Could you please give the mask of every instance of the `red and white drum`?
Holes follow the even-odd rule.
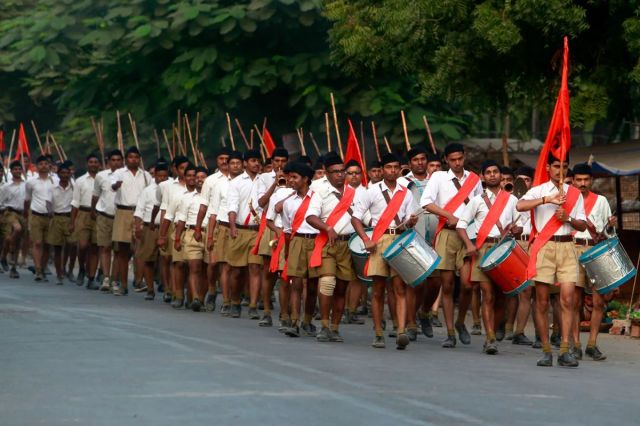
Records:
[[[496,285],[500,287],[504,294],[508,296],[512,296],[516,295],[532,284],[532,280],[527,280],[527,268],[529,260],[528,254],[512,239],[507,239],[499,244],[491,248],[483,257],[480,262],[479,267]]]

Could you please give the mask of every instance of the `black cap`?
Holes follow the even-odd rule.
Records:
[[[414,157],[418,155],[423,154],[427,155],[427,150],[422,146],[417,146],[410,149],[407,153],[407,158],[410,160]]]
[[[351,159],[353,160],[349,160],[345,165],[346,168],[353,167],[357,167],[362,168],[360,164],[355,160]]]
[[[45,155],[41,155],[36,158],[36,164],[43,161],[49,161],[48,157]]]
[[[501,166],[500,168],[501,174],[514,176],[514,170],[511,168],[507,166]]]
[[[324,163],[323,165],[322,161],[316,161],[313,166],[313,169],[316,171],[320,170],[324,170]]]
[[[216,149],[215,156],[216,158],[222,155],[230,155],[231,151],[229,148],[225,147],[222,147],[217,150]]]
[[[453,153],[459,152],[464,153],[464,147],[462,144],[458,143],[451,143],[446,146],[444,151],[444,155],[447,156]]]
[[[283,157],[288,159],[289,155],[288,151],[284,148],[280,147],[278,147],[274,149],[272,153],[271,158],[278,157]]]
[[[237,151],[230,151],[228,152],[229,158],[229,160],[235,159],[243,161],[243,155],[241,152]]]
[[[526,176],[532,179],[533,179],[535,170],[532,167],[528,166],[523,166],[515,170],[515,176]]]
[[[304,163],[297,161],[296,162],[288,163],[287,164],[290,173],[295,173],[301,175],[299,176],[307,177],[311,180],[313,177],[315,172],[311,167]]]
[[[552,164],[557,161],[560,162],[560,159],[555,157],[551,152],[548,154],[547,163],[548,165]],[[569,158],[569,154],[568,151],[565,155],[565,158],[564,163],[568,163],[567,164],[570,162]]]
[[[392,153],[385,153],[382,157],[381,162],[382,166],[383,166],[390,163],[396,162],[400,163],[400,159],[396,154]]]
[[[245,152],[243,158],[246,161],[250,159],[256,159],[261,160],[262,157],[261,156],[259,151],[254,149],[253,149]]]
[[[126,152],[126,155],[133,154],[141,155],[139,150],[136,146],[132,146],[128,148]]]
[[[370,165],[370,169],[373,168],[382,168],[382,162],[377,160],[375,161],[373,161]]]
[[[579,174],[592,176],[593,172],[592,173],[592,168],[589,164],[585,163],[578,163],[580,164],[576,164],[573,168],[573,172],[575,176]]]
[[[330,152],[330,153],[324,155],[324,159],[323,160],[325,168],[338,164],[343,164],[343,162],[341,158],[335,153],[334,152]]]
[[[436,153],[429,152],[427,155],[427,162],[440,162],[442,161],[440,155]]]
[[[177,167],[181,164],[190,162],[189,161],[189,159],[185,156],[181,155],[177,155],[172,162],[173,166]]]
[[[496,161],[492,160],[488,159],[490,160],[485,160],[481,165],[481,173],[484,174],[484,172],[490,167],[496,166],[499,170],[500,168],[500,167],[498,163]]]

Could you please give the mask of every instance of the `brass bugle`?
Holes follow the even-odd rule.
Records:
[[[503,189],[508,192],[513,192],[514,186],[512,183],[506,183]]]

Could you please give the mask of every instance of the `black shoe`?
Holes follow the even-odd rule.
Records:
[[[359,315],[366,315],[368,314],[368,310],[366,306],[364,305],[360,305],[356,308],[356,312],[355,313]]]
[[[309,337],[315,337],[317,333],[317,329],[315,325],[312,323],[303,323],[301,327],[303,331],[303,335]]]
[[[237,304],[232,304],[230,308],[230,317],[233,318],[240,318],[241,314],[241,305]]]
[[[396,349],[399,350],[404,350],[409,344],[410,340],[409,336],[405,333],[400,333],[397,338],[396,341]]]
[[[164,285],[162,284],[158,284],[157,287],[157,292],[160,293],[164,293]]]
[[[300,330],[298,326],[296,325],[292,325],[284,330],[284,334],[288,336],[289,337],[300,337]]]
[[[228,304],[223,304],[220,310],[220,315],[223,316],[230,316],[230,305]]]
[[[585,355],[590,357],[595,361],[601,361],[606,360],[607,357],[601,352],[597,346],[587,346],[585,350]]]
[[[166,303],[170,303],[172,299],[172,297],[170,293],[166,292],[163,295],[163,302]]]
[[[406,333],[410,341],[412,341],[412,342],[417,340],[417,337],[418,333],[416,328],[409,328],[411,329],[407,329]]]
[[[11,269],[9,277],[13,279],[18,279],[20,277],[19,274],[15,268],[15,267]]]
[[[505,337],[505,326],[506,324],[503,320],[498,326],[495,332],[497,342],[498,341],[502,341]]]
[[[365,324],[365,320],[360,318],[359,318],[358,314],[354,313],[351,313],[349,317],[348,324],[354,324],[361,325]]]
[[[185,309],[191,309],[191,302],[190,300],[186,300],[184,304]]]
[[[202,308],[202,304],[199,299],[196,298],[191,302],[190,307],[193,312],[200,312],[201,308]]]
[[[283,333],[292,325],[290,320],[281,320],[278,329],[279,332]]]
[[[145,296],[144,300],[149,301],[153,301],[155,297],[155,293],[153,292],[147,292],[147,294]]]
[[[261,318],[260,317],[257,309],[255,307],[253,308],[249,308],[248,313],[248,315],[249,319],[253,320],[257,320]]]
[[[570,349],[570,353],[574,356],[575,359],[579,361],[582,360],[583,356],[583,352],[581,347],[578,347],[574,346]]]
[[[175,299],[171,304],[172,308],[176,309],[180,309],[184,307],[184,299]]]
[[[35,278],[34,276],[34,281],[39,282],[43,281],[44,279],[42,274],[40,273],[36,273]]]
[[[423,315],[419,317],[420,325],[421,325],[422,333],[428,338],[433,338],[433,328],[431,318],[427,315]]]
[[[92,279],[89,279],[87,282],[86,289],[91,290],[97,290],[99,289],[99,285]]]
[[[385,341],[383,336],[375,336],[372,345],[373,348],[385,348],[386,346]]]
[[[530,346],[534,343],[529,339],[522,333],[517,333],[519,334],[514,334],[512,341],[512,344],[519,345],[523,345]]]
[[[142,282],[138,282],[140,283],[134,283],[133,288],[135,293],[146,292],[147,290],[147,289],[146,285],[143,285]]]
[[[335,331],[331,331],[331,334],[330,341],[333,342],[341,343],[344,342],[344,339],[340,334],[338,330],[333,330]]]
[[[4,259],[0,261],[0,265],[1,265],[3,270],[6,272],[8,272],[10,270],[9,265],[6,259]]]
[[[258,325],[261,327],[272,327],[273,324],[271,315],[269,314],[265,314],[262,319],[258,322]]]
[[[26,268],[28,269],[28,270],[34,274],[36,273],[36,271],[35,266],[30,266]]]
[[[498,349],[497,344],[495,340],[490,340],[492,341],[485,342],[483,346],[483,350],[486,354],[493,355],[494,355],[498,353]]]
[[[85,272],[84,270],[80,270],[78,273],[76,280],[76,284],[79,286],[81,286],[84,284]]]
[[[205,302],[206,311],[212,312],[215,311],[217,294],[212,294],[214,295],[207,295]]]
[[[244,297],[241,300],[241,306],[245,306],[245,307],[249,306],[250,302],[248,298]]]
[[[393,338],[397,338],[397,329],[398,328],[394,327],[388,333],[388,337]],[[384,327],[383,328],[384,330]]]
[[[559,348],[561,343],[561,337],[559,333],[555,332],[553,332],[550,337],[550,342],[554,347]]]
[[[553,357],[552,353],[548,352],[543,352],[543,357],[538,360],[537,362],[537,366],[544,367],[552,367],[553,365]]]
[[[61,285],[65,284],[63,282],[63,277],[57,277],[56,280],[56,285]]]
[[[542,343],[539,336],[536,335],[536,337],[534,343],[532,344],[532,348],[535,349],[541,349],[542,347]]]
[[[470,337],[469,333],[466,328],[465,324],[455,324],[455,329],[457,330],[459,338],[461,342],[462,343],[466,345],[470,344]]]
[[[332,331],[327,327],[322,327],[320,331],[316,335],[316,340],[319,342],[330,342],[332,338]]]
[[[264,310],[264,303],[261,301],[259,301],[257,305],[257,309],[260,310]]]
[[[575,358],[570,352],[566,352],[558,356],[558,364],[559,366],[568,367],[578,367],[579,363]]]
[[[441,321],[439,319],[437,315],[431,317],[431,323],[433,327],[437,327],[439,328],[443,327],[443,325]]]
[[[442,347],[445,348],[455,348],[456,344],[456,337],[454,336],[448,336],[442,343]]]

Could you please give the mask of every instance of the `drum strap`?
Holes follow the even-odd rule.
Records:
[[[382,194],[387,204],[388,206],[390,202],[391,201],[388,193],[386,190],[382,190]],[[401,222],[397,214],[396,214],[393,219],[395,220],[397,225],[399,225]]]
[[[306,215],[313,192],[309,190],[297,210],[292,220],[291,233],[292,238],[297,232],[303,223]],[[288,255],[285,263],[284,268],[281,274],[282,279],[287,280],[286,272],[288,268]],[[276,254],[274,251],[271,264],[274,264],[273,260],[275,257],[276,271],[277,269],[280,251]],[[281,238],[284,244],[284,233],[282,233]],[[280,241],[277,243],[281,251]],[[271,272],[276,272],[272,270]]]
[[[351,207],[355,194],[355,189],[348,185],[344,189],[344,193],[340,195],[340,194],[333,193],[339,200],[338,204],[337,204],[327,218],[326,222],[327,226],[332,227],[343,217],[345,213],[349,212],[349,215],[352,215]],[[320,233],[316,239],[316,242],[310,260],[309,267],[319,267],[322,263],[322,252],[324,247],[328,241],[328,234],[321,230]]]
[[[461,187],[457,179],[453,180],[454,184],[458,190],[457,194],[444,206],[444,210],[452,214],[456,211],[459,206],[464,202],[468,202],[468,197],[479,182],[479,176],[471,171],[469,175]],[[436,230],[436,237],[443,228],[447,220],[445,216],[441,216]]]
[[[508,202],[510,194],[506,191],[500,191],[497,196],[495,204],[492,205],[486,193],[482,193],[482,197],[489,210],[489,211],[477,233],[476,244],[477,249],[481,247],[495,224],[497,227],[501,235],[504,235],[504,228],[500,222],[500,218]]]
[[[554,234],[563,224],[554,214],[549,220],[536,237],[530,247],[529,260],[527,271],[527,278],[532,279],[537,275],[536,266],[538,252],[549,240]],[[566,200],[563,207],[565,211],[570,213],[575,206],[580,196],[579,190],[570,184],[566,193]],[[533,224],[533,210],[532,212],[532,226]]]

